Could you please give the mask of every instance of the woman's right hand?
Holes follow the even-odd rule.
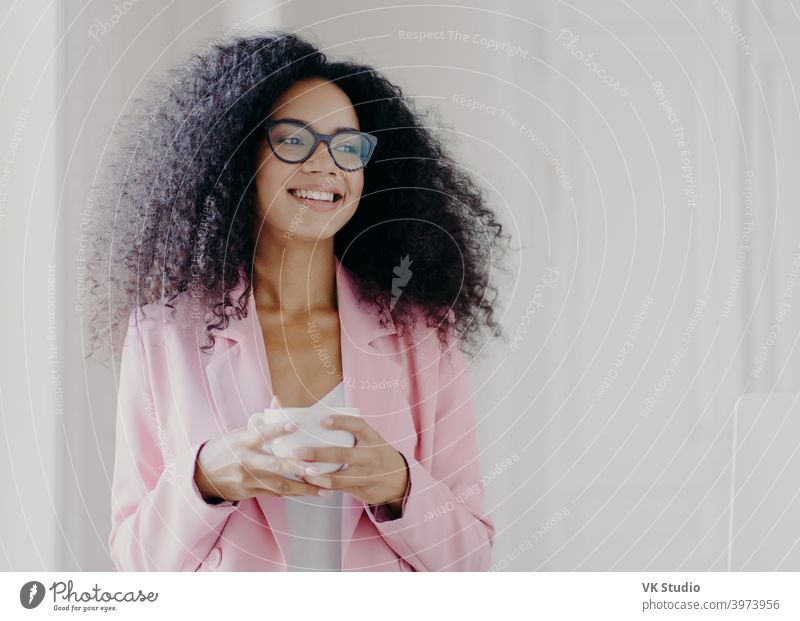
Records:
[[[234,502],[259,495],[291,496],[306,495],[317,495],[328,490],[308,483],[285,478],[291,474],[301,476],[305,473],[302,466],[290,460],[267,454],[263,449],[264,445],[272,439],[296,430],[292,423],[281,422],[272,424],[259,423],[255,429],[240,428],[205,443],[198,453],[195,470],[195,482],[203,497],[208,500],[216,498]]]

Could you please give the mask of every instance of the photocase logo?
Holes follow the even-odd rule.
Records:
[[[52,591],[53,611],[82,612],[106,612],[117,611],[120,603],[154,603],[158,598],[160,593],[151,591],[146,593],[139,589],[135,591],[105,591],[96,583],[89,591],[76,591],[72,579],[65,582],[61,581],[53,582],[47,589],[41,582],[31,581],[23,585],[20,591],[20,604],[27,609],[33,609],[41,604],[47,591]]]
[[[390,304],[390,310],[393,309],[402,292],[401,288],[407,285],[413,272],[409,268],[412,262],[407,255],[401,259],[400,265],[393,268],[393,272],[397,277],[392,279],[392,296]]]
[[[20,601],[22,606],[27,609],[31,609],[35,608],[43,601],[45,593],[45,588],[43,584],[37,581],[32,581],[23,585],[20,591]]]

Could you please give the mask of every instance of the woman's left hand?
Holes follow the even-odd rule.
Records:
[[[332,490],[341,490],[368,504],[379,505],[388,502],[395,514],[399,514],[408,481],[408,470],[404,457],[375,430],[361,418],[347,415],[329,415],[331,423],[326,425],[323,418],[320,423],[324,428],[349,431],[356,437],[355,447],[306,447],[292,454],[293,458],[310,462],[323,462],[349,464],[346,468],[330,474],[316,474],[307,468],[304,478],[308,483]]]

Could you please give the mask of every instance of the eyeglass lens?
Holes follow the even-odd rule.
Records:
[[[271,142],[277,156],[288,162],[300,162],[310,154],[315,142],[314,136],[308,129],[292,123],[276,123],[269,129]],[[331,140],[330,150],[337,165],[343,168],[352,170],[363,167],[368,159],[370,152],[370,144],[362,133],[345,131],[336,134]]]

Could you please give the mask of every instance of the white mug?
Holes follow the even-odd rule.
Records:
[[[267,424],[276,424],[281,422],[294,423],[299,429],[275,438],[265,444],[264,449],[267,453],[289,459],[303,467],[314,465],[321,474],[332,473],[342,468],[344,464],[321,462],[309,462],[290,458],[295,449],[307,447],[325,447],[329,446],[350,447],[355,445],[355,437],[350,431],[326,428],[319,425],[319,419],[327,415],[346,415],[360,417],[359,408],[322,406],[298,407],[268,408],[251,416],[248,425],[250,429],[254,429],[255,421],[260,420]],[[299,476],[289,475],[292,479],[301,480]]]

